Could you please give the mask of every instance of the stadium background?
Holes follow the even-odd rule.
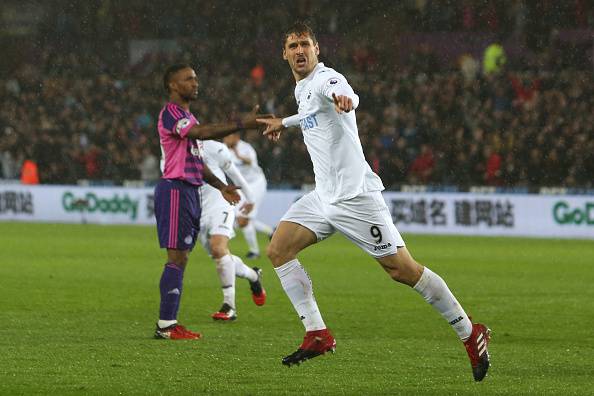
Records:
[[[418,301],[392,287],[377,271],[360,270],[367,259],[339,237],[314,248],[306,257],[321,264],[308,268],[344,349],[306,371],[287,373],[276,370],[277,358],[301,336],[285,298],[268,270],[269,291],[274,298],[264,314],[243,306],[238,327],[221,329],[204,322],[210,308],[219,302],[213,268],[197,265],[185,300],[206,303],[183,313],[212,338],[198,352],[181,345],[158,351],[145,334],[154,312],[156,271],[160,258],[151,227],[87,226],[36,223],[32,207],[41,207],[27,192],[43,191],[40,201],[47,200],[48,184],[74,191],[116,188],[149,190],[159,176],[156,117],[165,98],[160,78],[166,65],[181,60],[196,65],[201,87],[193,109],[202,122],[222,121],[259,103],[265,111],[285,116],[295,112],[292,77],[281,56],[282,29],[297,18],[310,21],[320,40],[320,60],[344,73],[362,99],[357,113],[361,140],[370,166],[381,176],[388,190],[399,194],[391,204],[395,221],[422,261],[430,261],[499,330],[494,350],[498,366],[481,391],[486,394],[586,394],[593,362],[573,363],[593,351],[591,289],[594,228],[594,5],[589,1],[461,0],[355,1],[171,1],[166,4],[140,1],[2,1],[0,17],[0,219],[26,219],[30,223],[0,221],[0,302],[6,313],[0,335],[11,366],[0,369],[0,393],[162,393],[171,388],[186,393],[291,394],[475,394],[460,374],[453,379],[448,368],[467,370],[458,350],[440,341],[452,335],[428,312],[438,330],[427,331],[428,340],[418,340]],[[489,214],[500,235],[509,235],[506,202],[517,197],[567,203],[576,225],[558,224],[558,237],[573,226],[582,240],[438,237],[409,235],[442,218],[434,209],[452,193],[471,194],[455,203],[456,223],[473,235],[479,228],[458,221],[459,210],[490,201]],[[271,189],[293,195],[312,187],[312,166],[298,131],[289,132],[274,146],[253,130],[244,136],[256,148]],[[171,352],[202,371],[171,363],[184,380],[151,371],[151,359],[166,360]],[[384,316],[368,309],[396,298],[397,338]],[[25,163],[35,163],[41,187],[22,184]],[[110,216],[81,214],[70,222],[112,222]],[[375,323],[373,339],[351,316]],[[348,271],[339,275],[332,270],[335,255],[340,255]],[[132,316],[131,340],[119,341],[119,329],[129,327]],[[201,265],[209,260],[201,251],[191,259]],[[271,333],[264,344],[249,345],[249,341]],[[377,350],[398,355],[390,360],[375,356]],[[312,378],[323,383],[322,390],[311,385]],[[374,297],[355,277],[374,289]],[[537,356],[531,371],[527,356]],[[242,345],[226,345],[229,336]],[[23,286],[34,290],[21,298]],[[479,279],[484,296],[473,286]],[[262,379],[267,371],[276,379]]]
[[[361,138],[368,161],[390,190],[405,184],[432,184],[465,187],[476,185],[521,188],[548,186],[592,188],[594,169],[592,50],[592,2],[459,1],[346,2],[337,10],[333,1],[175,2],[166,10],[148,2],[72,1],[33,2],[3,1],[0,124],[3,179],[18,179],[23,160],[32,159],[38,163],[41,183],[70,184],[81,180],[120,184],[127,180],[154,181],[158,176],[156,159],[160,154],[154,123],[164,97],[160,82],[164,66],[180,59],[196,65],[201,83],[200,98],[193,107],[203,122],[225,121],[235,111],[246,111],[259,102],[264,111],[286,116],[295,112],[292,80],[280,53],[283,27],[295,18],[310,18],[318,33],[321,44],[321,59],[347,75],[364,103],[358,113]],[[295,188],[313,182],[310,161],[298,133],[288,133],[277,146],[251,132],[246,138],[255,145],[271,186]],[[502,43],[501,66],[485,71],[484,54],[490,44]]]

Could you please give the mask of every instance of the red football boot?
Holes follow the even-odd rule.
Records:
[[[265,304],[266,298],[266,292],[261,283],[262,275],[262,270],[257,267],[253,267],[253,270],[257,273],[258,277],[255,282],[250,282],[250,288],[252,292],[252,298],[254,302],[257,306],[261,306]]]
[[[472,369],[474,380],[478,382],[484,380],[490,365],[490,360],[487,347],[490,340],[490,332],[492,331],[482,324],[477,323],[473,324],[471,336],[463,342],[469,357]]]
[[[232,321],[237,319],[237,315],[235,310],[228,304],[227,303],[223,303],[223,304],[219,311],[211,315],[211,316],[214,320],[221,321]]]
[[[200,333],[193,332],[187,329],[183,326],[179,324],[174,324],[165,328],[161,328],[157,325],[154,337],[158,339],[184,340],[192,340],[202,338]]]
[[[327,328],[322,330],[310,331],[306,332],[303,342],[297,351],[287,356],[282,359],[282,364],[290,367],[291,365],[298,364],[307,360],[324,354],[327,352],[335,352],[336,341]]]

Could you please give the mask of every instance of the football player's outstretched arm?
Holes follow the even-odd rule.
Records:
[[[260,106],[256,105],[251,112],[233,122],[205,124],[194,125],[189,131],[187,136],[192,139],[208,140],[213,139],[217,139],[238,131],[246,129],[256,129],[261,126],[255,119],[267,119],[272,118],[272,114],[257,114]]]
[[[261,124],[265,124],[266,128],[263,133],[263,135],[268,137],[271,141],[278,141],[280,137],[281,132],[285,129],[295,126],[299,126],[299,116],[300,115],[296,114],[291,116],[283,118],[257,118],[256,121]]]

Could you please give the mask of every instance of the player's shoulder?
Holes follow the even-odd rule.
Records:
[[[229,151],[227,147],[224,143],[214,140],[204,140],[203,142],[203,146],[205,151],[212,155],[223,155],[228,153]]]
[[[161,111],[161,118],[170,117],[177,120],[188,117],[188,114],[183,108],[176,104],[171,102],[167,102],[164,106]]]
[[[338,84],[340,82],[348,82],[344,75],[340,73],[333,68],[322,65],[319,69],[314,77],[314,84],[321,86]]]

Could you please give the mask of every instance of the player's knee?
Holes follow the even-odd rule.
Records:
[[[182,260],[178,260],[174,261],[170,260],[168,261],[173,264],[177,267],[183,270],[185,270],[187,263],[187,259],[186,261]]]
[[[395,267],[388,268],[386,270],[391,278],[396,281],[410,286],[414,286],[418,281],[422,273],[422,266],[415,262],[416,265],[412,266],[399,265]]]
[[[279,245],[273,242],[268,245],[266,251],[267,256],[275,267],[277,267],[291,260],[290,259],[288,254],[287,249],[280,249]]]
[[[383,268],[392,279],[400,283],[406,284],[410,286],[414,286],[422,274],[423,267],[418,263],[408,254],[401,254],[400,257],[397,253],[397,255],[387,257],[379,260]]]
[[[393,280],[401,283],[405,283],[405,275],[402,270],[401,268],[397,267],[395,268],[389,268],[386,270],[388,274]]]
[[[249,218],[243,217],[238,217],[237,220],[238,225],[242,228],[246,227],[249,223]]]
[[[228,253],[227,247],[216,244],[218,245],[211,245],[210,248],[210,252],[213,258],[216,259],[222,258],[224,256]]]
[[[190,252],[184,251],[170,251],[168,255],[168,262],[172,263],[183,269],[184,268],[186,267],[188,261],[189,253]]]
[[[274,263],[276,259],[277,259],[279,255],[279,251],[273,243],[271,243],[267,246],[266,250],[266,254],[269,259]]]

